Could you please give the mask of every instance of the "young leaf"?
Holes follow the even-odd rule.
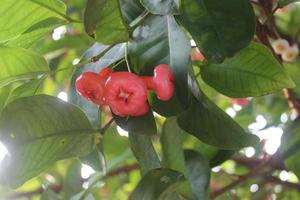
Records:
[[[181,182],[182,183],[184,180],[184,176],[180,173],[179,172],[168,169],[154,169],[147,173],[139,183],[138,185],[133,192],[131,198],[133,200],[160,200],[167,199],[169,195],[171,195],[175,192]],[[163,194],[166,193],[168,194]]]
[[[96,41],[100,42],[104,44],[115,44],[123,42],[128,41],[129,37],[128,30],[121,13],[119,0],[88,0],[86,6],[84,17],[84,21],[85,29],[88,34],[96,39]]]
[[[165,1],[157,0],[141,0],[142,5],[150,12],[153,14],[161,15],[174,14],[179,14],[179,12],[180,0],[163,0]]]
[[[186,35],[177,24],[173,16],[154,16],[150,15],[145,21],[133,34],[133,39],[128,45],[130,62],[133,69],[136,73],[146,75],[153,75],[153,69],[159,64],[168,64],[171,68],[175,76],[176,95],[172,101],[172,103],[168,102],[163,102],[151,96],[152,100],[150,100],[155,111],[165,116],[170,116],[175,115],[174,110],[181,110],[186,107],[188,94],[187,83],[187,74],[190,62],[190,42]]]
[[[184,0],[182,3],[182,13],[177,18],[178,20],[187,30],[191,34],[197,45],[205,55],[208,60],[215,62],[221,62],[227,57],[231,57],[237,52],[247,46],[253,38],[255,31],[255,16],[249,0],[229,0],[225,1],[215,0]]]
[[[41,79],[36,79],[28,81],[28,82],[21,85],[13,90],[10,97],[9,98],[9,102],[11,102],[18,98],[30,96],[32,96],[38,93],[40,88],[41,88],[42,83],[44,80],[44,78],[39,78]]]
[[[33,78],[37,78],[38,76],[43,74],[49,72],[48,64],[44,58],[30,51],[20,48],[0,46],[0,87],[12,82],[20,80],[24,80]]]
[[[237,98],[253,96],[260,96],[286,88],[294,87],[295,85],[291,78],[286,73],[281,65],[273,56],[270,50],[258,43],[252,43],[251,45],[237,53],[234,57],[227,59],[222,63],[218,64],[209,63],[201,68],[201,76],[205,82],[218,91],[228,96]]]
[[[92,127],[85,115],[76,107],[57,98],[44,95],[20,98],[7,105],[3,111],[0,120],[0,138],[11,154],[4,159],[5,165],[1,166],[1,182],[15,187],[19,186],[31,178],[41,173],[58,160],[60,160],[88,154],[94,147],[94,140],[96,131],[92,129]]]
[[[28,48],[34,44],[37,41],[56,28],[62,25],[66,24],[66,21],[58,18],[49,18],[42,21],[38,22],[30,27],[17,37],[13,39],[8,41],[6,44],[8,46],[13,46],[17,47]]]
[[[46,20],[52,18],[60,19],[64,20],[65,18],[66,7],[64,3],[59,0],[20,0],[16,1],[6,0],[1,0],[0,17],[1,15],[0,22],[0,41],[6,41],[12,39],[18,38],[20,36],[25,32],[29,30],[29,28],[38,23]],[[48,27],[53,24],[48,22],[43,25],[43,27]]]

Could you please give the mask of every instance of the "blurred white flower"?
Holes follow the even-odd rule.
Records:
[[[299,49],[297,45],[295,43],[294,45],[290,47],[285,51],[284,51],[282,55],[282,59],[287,62],[294,62],[297,58],[299,54]]]
[[[274,50],[277,54],[281,54],[283,53],[290,48],[288,41],[284,39],[279,39],[275,40],[272,44],[272,46]]]

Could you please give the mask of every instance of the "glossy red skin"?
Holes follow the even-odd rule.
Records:
[[[105,68],[104,68],[99,72],[99,76],[105,79],[105,80],[114,72],[113,69],[112,69],[108,67]]]
[[[128,72],[116,72],[112,74],[107,80],[105,84],[104,96],[105,100],[110,107],[113,113],[119,116],[125,117],[126,116],[141,116],[147,113],[149,109],[149,106],[147,100],[147,87],[143,80],[135,74]]]
[[[154,70],[154,76],[152,77],[145,77],[147,76],[142,77],[148,88],[154,90],[158,98],[159,99],[165,101],[169,100],[173,97],[174,91],[174,76],[172,71],[168,65],[164,64],[159,64],[161,65],[156,66]]]
[[[104,89],[105,79],[99,76],[99,74],[92,72],[85,72],[78,77],[75,84],[76,89],[79,94],[88,100],[98,105],[104,105],[105,103],[104,99],[103,98]]]

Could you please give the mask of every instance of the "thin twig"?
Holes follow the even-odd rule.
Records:
[[[85,65],[90,63],[94,63],[96,62],[105,55],[108,51],[112,49],[115,45],[111,45],[109,46],[102,51],[102,52],[97,55],[93,57],[78,63],[79,64],[76,64],[70,67],[67,67],[55,70],[56,71],[52,71],[52,73],[56,73],[66,70],[75,69],[73,68],[81,67]]]
[[[256,167],[249,172],[248,174],[241,176],[235,181],[224,187],[216,191],[211,194],[211,199],[214,199],[219,196],[228,191],[229,191],[238,185],[244,182],[253,177],[260,175],[263,170],[270,162],[272,158],[268,158],[262,162]]]
[[[102,134],[100,135],[104,135],[106,130],[107,130],[114,121],[114,119],[112,118],[104,125],[105,126],[100,129],[99,128],[99,132]]]
[[[150,12],[146,10],[130,24],[130,31],[132,32],[139,26],[144,22],[150,13]]]
[[[117,176],[121,174],[127,174],[131,172],[132,171],[139,169],[139,167],[138,163],[135,163],[131,164],[125,165],[110,171],[101,179],[106,179],[108,178]],[[6,200],[14,200],[22,198],[26,198],[28,199],[36,195],[40,195],[41,194],[46,190],[42,187],[40,187],[36,189],[31,191],[22,192],[18,192],[11,194],[10,194],[3,198]],[[50,189],[57,193],[61,192],[63,188],[63,185],[61,184],[59,185],[54,185],[50,186]]]
[[[273,176],[265,176],[264,178],[264,182],[268,183],[272,183],[279,184],[285,187],[295,189],[299,191],[300,189],[300,184],[294,183],[287,181],[283,181],[277,177]]]
[[[266,30],[263,28],[267,28],[267,27],[263,25],[257,19],[257,32],[256,34],[260,41],[271,50],[275,58],[281,63],[282,63],[282,59],[276,55],[269,41],[268,36],[268,31],[264,31]],[[300,102],[297,98],[292,89],[283,89],[283,92],[288,101],[289,106],[291,109],[294,114],[295,112],[296,117],[299,118],[300,116]],[[274,36],[274,34],[271,35],[275,37],[276,40],[278,36]],[[273,32],[275,32],[274,30]]]

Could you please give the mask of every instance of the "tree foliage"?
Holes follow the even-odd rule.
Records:
[[[295,0],[148,0],[2,0],[0,6],[0,199],[60,199],[83,200],[104,199],[167,200],[244,199],[300,199],[300,174],[298,156],[300,152],[300,84],[299,80],[300,72],[299,46],[300,42],[300,4]],[[139,117],[121,117],[111,112],[109,106],[97,106],[79,96],[75,88],[75,80],[84,72],[98,72],[108,66],[117,71],[128,71],[143,76],[152,76],[154,67],[160,64],[168,64],[174,75],[175,93],[169,101],[162,101],[152,92],[148,93],[149,112]],[[280,39],[288,41],[286,49],[279,53],[280,47],[273,44]]]

